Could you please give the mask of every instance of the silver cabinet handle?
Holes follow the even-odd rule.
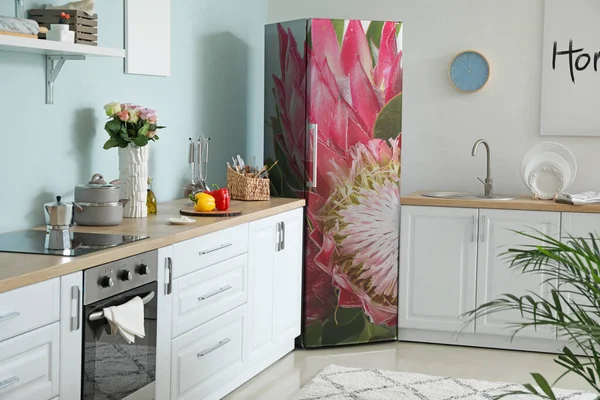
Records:
[[[308,181],[305,185],[309,188],[317,188],[317,158],[318,136],[318,125],[308,123],[308,133],[312,130],[313,134],[313,160],[312,181]],[[310,141],[310,135],[309,138]]]
[[[71,325],[70,327],[71,331],[75,331],[79,330],[80,326],[80,310],[81,306],[80,301],[80,290],[79,286],[72,286],[71,291],[71,306],[74,300],[76,307],[76,311],[75,316],[71,315]]]
[[[167,256],[166,260],[168,272],[168,281],[166,284],[165,292],[166,290],[166,295],[170,295],[172,292],[172,285],[173,277],[172,279],[173,271],[172,258]]]
[[[280,251],[281,239],[281,226],[279,222],[276,225],[276,231],[277,235],[276,242],[276,252],[278,252]]]
[[[219,246],[208,250],[200,251],[199,254],[200,256],[208,254],[225,248],[229,247],[233,245],[232,243],[226,243]]]
[[[485,242],[486,238],[485,234],[486,228],[487,217],[483,216],[480,219],[480,240],[482,243]]]
[[[283,222],[281,222],[282,239],[281,240],[281,250],[284,250],[285,248],[285,223]]]
[[[0,315],[0,322],[3,322],[17,317],[21,314],[18,312],[11,312],[9,313],[4,315]]]
[[[12,377],[7,379],[3,381],[0,381],[0,390],[6,388],[15,384],[20,380],[18,377],[14,376]]]
[[[89,315],[89,320],[92,321],[100,320],[104,318],[104,314],[103,311],[99,311],[93,313]],[[146,295],[146,296],[142,298],[143,304],[145,305],[151,301],[155,297],[155,293],[156,292],[152,291],[151,292]]]
[[[210,353],[228,343],[232,340],[228,338],[225,339],[221,340],[220,342],[212,347],[201,352],[197,354],[197,357],[202,357]]]
[[[231,285],[227,285],[223,287],[222,287],[219,289],[206,295],[204,295],[200,297],[198,297],[198,301],[202,301],[217,295],[231,289],[232,287]]]
[[[471,238],[471,242],[474,242],[475,240],[476,222],[476,217],[474,216],[472,216],[472,223]]]

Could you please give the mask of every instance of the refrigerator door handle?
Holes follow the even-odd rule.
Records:
[[[312,130],[313,148],[312,171],[312,180],[308,181],[306,185],[309,188],[317,188],[317,150],[318,144],[317,146],[318,134],[318,124],[314,124],[308,123],[308,131],[311,132]]]

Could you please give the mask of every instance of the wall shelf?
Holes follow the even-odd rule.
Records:
[[[11,36],[4,35],[0,35],[0,51],[8,51],[20,53],[37,54],[46,56],[47,67],[46,70],[46,104],[53,104],[54,98],[54,83],[63,64],[68,60],[83,60],[89,57],[102,57],[125,58],[125,51],[126,50],[60,42]]]

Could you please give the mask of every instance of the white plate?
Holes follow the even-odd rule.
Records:
[[[166,220],[169,224],[178,225],[186,225],[193,224],[197,221],[195,220],[190,218],[183,216],[185,217],[175,218],[170,218]]]
[[[531,190],[536,197],[540,199],[554,199],[558,193],[563,192],[565,185],[564,176],[561,170],[552,165],[542,165],[532,171],[530,175],[529,185]]]
[[[531,173],[542,165],[551,165],[561,170],[563,178],[563,190],[566,190],[574,181],[577,171],[577,163],[572,153],[564,146],[558,143],[552,142],[543,142],[533,147],[527,152],[523,158],[521,166],[521,175],[524,182],[531,190]]]

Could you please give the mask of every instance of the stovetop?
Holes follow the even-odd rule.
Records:
[[[72,249],[68,250],[49,250],[44,247],[45,243],[46,231],[27,230],[29,231],[22,231],[0,234],[0,252],[54,255],[72,257],[84,255],[125,244],[130,243],[149,238],[149,236],[121,235],[72,232]]]

